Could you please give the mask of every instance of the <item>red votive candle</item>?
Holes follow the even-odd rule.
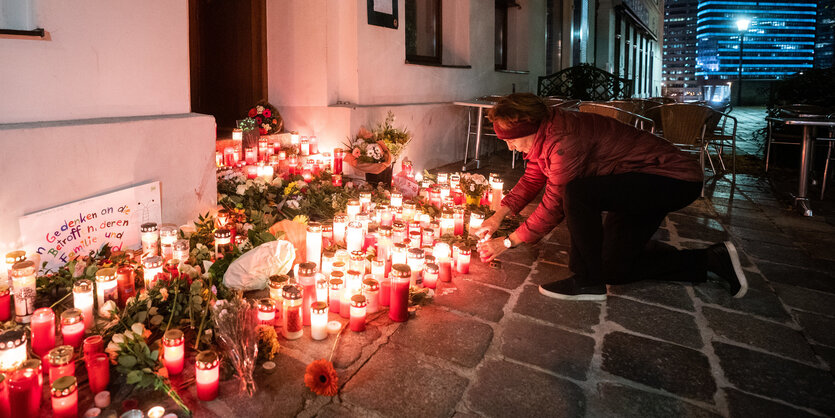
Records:
[[[282,332],[284,337],[289,340],[299,339],[303,334],[302,315],[302,287],[296,284],[289,284],[284,286],[283,291],[283,325]]]
[[[334,152],[333,173],[341,175],[343,170],[343,165],[344,151],[339,148],[335,148]]]
[[[5,374],[0,373],[0,417],[10,417],[11,415],[10,411],[11,411],[10,405],[8,385],[7,379]]]
[[[38,408],[33,408],[31,401],[34,392],[37,392],[37,377],[20,369],[13,372],[8,375],[8,381],[9,403],[10,411],[14,411],[14,416],[24,418],[34,418],[39,416],[39,412]]]
[[[448,244],[441,242],[435,244],[433,251],[434,256],[438,265],[438,279],[443,282],[451,282],[452,273],[450,247]]]
[[[30,359],[23,362],[19,369],[32,376],[36,378],[36,380],[34,389],[30,392],[30,410],[39,411],[41,406],[44,379],[42,362],[37,359]]]
[[[0,322],[4,322],[9,320],[11,316],[11,298],[10,291],[9,287],[4,285],[0,285]]]
[[[199,353],[196,357],[196,363],[195,376],[198,400],[206,401],[211,401],[217,398],[219,389],[219,357],[213,350],[207,350]]]
[[[316,272],[317,264],[313,262],[306,262],[298,264],[298,277],[303,293],[302,308],[303,326],[310,326],[311,315],[309,308],[312,303],[316,301]]]
[[[331,176],[333,186],[338,187],[342,187],[342,175],[340,174],[333,174],[332,177]]]
[[[276,308],[274,299],[268,298],[264,298],[259,301],[258,306],[257,319],[259,324],[262,324],[272,326],[274,325],[275,321]]]
[[[460,248],[458,254],[456,265],[456,270],[458,273],[467,274],[469,270],[471,258],[471,250],[467,248]]]
[[[64,311],[61,315],[61,329],[63,340],[63,344],[70,345],[76,350],[80,347],[84,337],[85,327],[83,319],[83,314],[81,310],[76,308],[71,308]]]
[[[367,302],[365,296],[357,294],[359,295],[353,295],[351,299],[350,315],[349,326],[352,331],[357,332],[361,332],[365,330]]]
[[[373,278],[373,274],[368,274],[363,281],[362,286],[364,296],[366,296],[367,305],[366,309],[367,313],[376,313],[380,308],[380,289],[379,282]]]
[[[456,206],[453,210],[453,214],[454,228],[453,233],[457,236],[463,235],[464,229],[464,221],[465,211],[464,207]]]
[[[63,345],[54,348],[48,352],[47,358],[49,365],[49,380],[50,384],[54,383],[58,378],[65,376],[74,376],[75,372],[75,363],[73,360],[74,349],[68,345]]]
[[[65,376],[53,382],[51,389],[53,417],[60,418],[78,418],[78,404],[77,381],[75,377],[71,376]]]
[[[163,363],[170,376],[181,374],[184,366],[184,335],[182,331],[178,329],[173,329],[166,331],[163,337]]]
[[[121,309],[125,307],[127,299],[135,295],[135,273],[133,267],[129,266],[122,266],[117,271],[118,301],[118,305]]]
[[[427,288],[434,289],[436,288],[436,286],[439,274],[439,266],[434,263],[425,264],[423,272],[423,286]]]
[[[83,354],[86,359],[98,353],[103,353],[104,351],[103,338],[99,335],[94,335],[84,339],[83,344]]]
[[[109,383],[110,373],[109,355],[105,353],[96,353],[85,359],[91,391],[94,395],[106,389]]]
[[[48,353],[51,349],[55,347],[56,337],[55,315],[51,308],[46,307],[37,309],[33,314],[31,320],[32,342],[32,350],[37,356],[42,357]]]
[[[396,322],[405,322],[408,318],[408,305],[411,270],[407,264],[394,264],[390,275],[391,281],[391,290],[389,315],[390,319]]]
[[[333,271],[331,274],[331,280],[329,281],[330,287],[328,303],[330,312],[339,313],[340,309],[340,300],[343,289],[344,279],[343,281],[344,274],[340,271]]]

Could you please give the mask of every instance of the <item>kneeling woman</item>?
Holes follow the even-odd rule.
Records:
[[[479,244],[478,250],[483,260],[491,260],[508,249],[523,243],[536,243],[565,219],[570,235],[569,278],[539,286],[540,293],[553,298],[572,300],[606,300],[606,284],[621,284],[644,279],[704,282],[709,271],[728,282],[733,297],[742,297],[748,288],[735,248],[730,241],[697,250],[682,250],[650,240],[668,213],[684,208],[700,196],[704,171],[698,161],[662,138],[600,115],[549,108],[539,97],[529,93],[507,95],[490,110],[489,117],[499,138],[505,141],[510,149],[523,152],[528,163],[524,175],[502,201],[500,209],[475,232],[480,237],[492,236],[506,215],[519,212],[544,189],[543,200],[521,226],[506,238],[487,239]]]

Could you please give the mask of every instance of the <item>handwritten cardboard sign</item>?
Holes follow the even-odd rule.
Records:
[[[78,256],[86,255],[91,251],[97,251],[107,242],[114,249],[138,248],[140,244],[140,224],[147,222],[161,223],[160,186],[159,182],[152,182],[81,200],[23,216],[19,220],[21,235],[25,250],[30,254],[35,252],[41,255],[41,260],[47,262],[47,268],[56,268]]]

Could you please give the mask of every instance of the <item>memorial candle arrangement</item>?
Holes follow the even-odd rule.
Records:
[[[30,260],[20,262],[16,263],[12,266],[11,275],[13,283],[15,312],[15,321],[19,323],[25,324],[29,323],[34,310],[34,306],[36,293],[36,278],[34,262]]]
[[[391,283],[390,308],[389,313],[390,319],[396,322],[405,322],[408,318],[408,306],[411,271],[408,265],[404,264],[393,264],[390,277]]]
[[[83,278],[82,280],[76,281],[73,287],[73,305],[82,312],[83,321],[86,329],[92,328],[94,324],[94,297],[93,295],[94,289],[92,281]]]
[[[0,334],[0,372],[8,373],[20,367],[27,358],[27,336],[23,329],[13,329]]]
[[[51,308],[46,307],[37,309],[32,316],[31,321],[32,345],[32,350],[37,356],[42,357],[55,347],[56,341],[56,319],[55,314]]]
[[[298,339],[303,335],[302,316],[302,290],[300,286],[293,284],[284,285],[283,292],[283,315],[282,313],[283,323],[282,334],[286,339],[291,340]]]
[[[259,299],[257,317],[258,323],[264,325],[273,326],[275,322],[276,312],[276,304],[274,300],[270,298],[264,298],[260,300]]]
[[[182,371],[184,366],[185,350],[185,342],[184,333],[178,329],[169,329],[163,336],[163,364],[171,376],[180,374]]]
[[[196,357],[195,362],[195,379],[198,399],[202,401],[211,401],[217,398],[219,390],[219,357],[216,352],[210,350],[201,351]]]
[[[323,301],[317,301],[310,306],[311,316],[311,336],[313,340],[323,340],[327,338],[328,334],[327,326],[328,320],[328,304]]]
[[[50,350],[47,354],[47,359],[49,366],[49,380],[50,384],[54,383],[58,378],[65,376],[75,376],[75,363],[73,360],[74,351],[72,347],[68,345],[61,345]]]
[[[85,327],[83,319],[83,313],[80,309],[74,308],[70,308],[61,313],[61,328],[63,343],[72,347],[77,350],[80,348],[84,337]]]
[[[143,223],[140,227],[142,256],[143,258],[147,257],[160,255],[159,244],[159,237],[158,224],[151,222],[147,223]]]
[[[52,383],[51,388],[52,409],[53,417],[58,418],[74,418],[78,417],[78,404],[77,381],[74,376],[64,376]]]
[[[143,274],[144,284],[146,291],[152,289],[156,283],[157,279],[156,276],[163,272],[164,260],[159,256],[151,256],[153,257],[148,257],[143,260]]]
[[[116,269],[112,268],[103,268],[96,271],[95,275],[97,300],[99,309],[99,314],[108,318],[110,313],[106,311],[105,303],[109,301],[118,302],[118,291],[116,277]]]

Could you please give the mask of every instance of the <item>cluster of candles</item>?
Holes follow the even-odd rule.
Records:
[[[320,153],[316,136],[300,136],[295,132],[289,135],[290,141],[289,145],[293,151],[290,156],[283,148],[281,141],[270,142],[268,138],[260,138],[257,148],[242,148],[241,134],[236,129],[233,133],[233,146],[227,146],[222,152],[216,151],[216,162],[218,168],[241,168],[248,178],[252,179],[260,177],[270,182],[276,174],[283,175],[300,175],[309,182],[313,177],[323,171],[328,170],[332,172],[334,185],[341,186],[342,165],[344,154],[342,149],[334,149],[333,153],[326,152]]]

